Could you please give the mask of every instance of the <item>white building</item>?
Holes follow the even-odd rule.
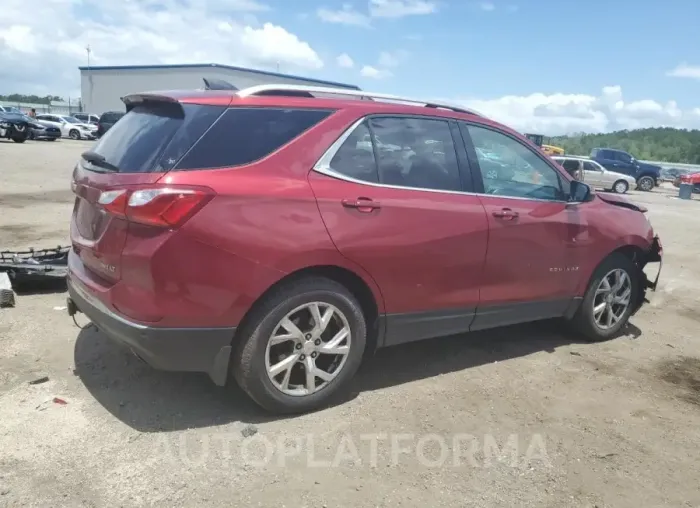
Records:
[[[203,87],[203,78],[212,78],[225,80],[240,89],[256,85],[273,83],[310,85],[359,90],[358,86],[232,66],[213,64],[183,64],[181,65],[151,65],[80,67],[81,77],[81,91],[83,110],[90,113],[100,114],[106,111],[124,111],[124,105],[120,98],[131,93],[161,90],[196,89]]]

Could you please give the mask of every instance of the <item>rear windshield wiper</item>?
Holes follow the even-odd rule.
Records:
[[[107,170],[115,172],[120,172],[119,168],[115,165],[107,161],[104,156],[93,151],[86,151],[81,154],[82,158],[96,166],[103,168]]]

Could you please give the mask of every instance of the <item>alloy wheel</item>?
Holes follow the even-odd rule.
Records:
[[[322,302],[310,302],[293,309],[276,326],[268,341],[265,354],[265,365],[268,378],[279,391],[289,396],[307,396],[320,391],[336,378],[346,364],[351,345],[351,330],[346,316],[335,306]]]
[[[627,184],[623,182],[618,182],[615,186],[615,192],[618,193],[622,194],[626,192],[627,190]]]
[[[648,177],[643,177],[639,182],[639,187],[644,191],[649,191],[653,189],[654,184],[652,179]]]
[[[597,289],[593,301],[593,314],[596,325],[603,330],[607,330],[615,326],[620,320],[629,308],[632,294],[632,289],[631,278],[625,270],[617,268],[607,273],[602,279]]]

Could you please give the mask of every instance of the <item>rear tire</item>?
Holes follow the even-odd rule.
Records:
[[[588,340],[595,342],[607,340],[616,336],[626,324],[633,310],[636,306],[641,279],[637,265],[625,255],[618,253],[614,253],[604,260],[595,271],[590,281],[581,305],[570,323],[575,331],[584,335]],[[622,272],[627,276],[627,283],[622,285],[616,292],[611,293],[606,290],[607,285],[614,291],[616,280],[623,279]],[[627,293],[627,303],[623,310],[621,301]],[[614,314],[610,319],[610,312]],[[616,279],[616,274],[621,275]]]
[[[629,187],[629,185],[627,181],[623,180],[619,180],[615,182],[613,186],[613,190],[615,193],[624,194],[628,191]]]
[[[649,176],[643,176],[637,181],[637,185],[640,190],[648,192],[649,191],[653,190],[655,183],[653,178]]]
[[[333,396],[345,389],[361,364],[366,342],[366,322],[360,304],[344,286],[332,280],[321,277],[309,277],[291,282],[274,289],[254,308],[237,334],[238,343],[231,358],[231,373],[240,387],[259,405],[270,412],[282,414],[307,412],[326,405]],[[328,347],[330,339],[339,337],[344,329],[350,334],[333,351],[345,348],[346,354],[325,353],[320,350]],[[310,317],[315,307],[321,311],[317,316],[326,317],[331,310],[331,315],[316,328]],[[286,320],[292,321],[302,335],[296,334],[281,323]],[[306,375],[312,368],[327,379]],[[283,361],[290,367],[280,370],[276,369]]]

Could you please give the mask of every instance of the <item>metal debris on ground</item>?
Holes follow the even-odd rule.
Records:
[[[30,385],[35,385],[42,384],[49,381],[49,377],[48,376],[44,376],[33,380],[28,383]]]
[[[6,273],[13,284],[29,284],[53,279],[57,280],[64,279],[67,273],[67,264],[69,247],[56,246],[56,248],[44,249],[30,249],[26,251],[0,251],[0,272]]]

